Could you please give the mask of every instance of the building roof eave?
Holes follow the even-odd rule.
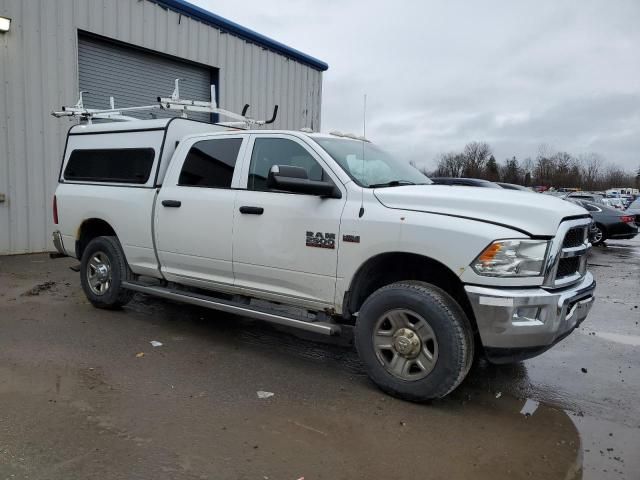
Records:
[[[313,57],[279,42],[238,24],[190,3],[184,0],[148,0],[179,13],[201,21],[204,23],[244,39],[250,41],[300,62],[320,71],[325,71],[329,68],[327,63]]]

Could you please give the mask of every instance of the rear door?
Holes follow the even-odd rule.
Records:
[[[235,166],[244,151],[248,136],[240,134],[206,136],[189,139],[179,146],[159,194],[155,207],[156,243],[162,271],[168,280],[197,286],[222,288],[233,285],[232,250],[232,233],[236,192],[239,173]]]
[[[242,186],[246,188],[238,190],[235,203],[234,248],[233,257],[234,261],[235,285],[250,290],[254,295],[276,300],[286,298],[288,302],[297,299],[299,304],[322,307],[333,304],[336,281],[340,220],[346,200],[346,190],[317,154],[297,137],[285,134],[253,134],[247,151],[248,165],[243,173]],[[324,198],[313,195],[281,192],[268,189],[265,181],[272,165],[291,165],[306,168],[309,180],[330,180],[342,191],[342,199]]]

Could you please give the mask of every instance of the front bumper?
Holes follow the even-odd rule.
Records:
[[[560,290],[549,290],[541,288],[523,288],[519,289],[464,286],[474,312],[481,341],[489,360],[498,364],[532,357],[551,347],[566,336],[585,319],[593,304],[596,281],[588,271],[579,283]]]

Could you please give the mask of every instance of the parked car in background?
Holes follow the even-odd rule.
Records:
[[[624,204],[624,208],[628,208],[635,199],[636,198],[632,195],[621,195],[620,197],[622,201]]]
[[[570,194],[565,198],[568,198],[586,201],[599,204],[604,204],[603,200],[604,196],[600,194],[584,192],[575,192]]]
[[[604,197],[603,202],[606,206],[620,210],[623,210],[626,206],[621,198],[605,198]]]
[[[635,216],[601,204],[571,198],[569,201],[585,208],[590,214],[594,221],[589,233],[590,238],[592,245],[600,245],[608,239],[630,239],[635,237],[638,233],[638,227],[635,221]]]
[[[640,225],[640,197],[639,197],[630,204],[625,211],[626,214],[634,216],[636,225]]]
[[[443,177],[436,177],[430,179],[436,184],[446,185],[465,186],[481,187],[490,188],[502,188],[496,183],[481,179],[467,178]]]
[[[514,190],[524,191],[529,192],[533,192],[530,188],[515,184],[500,182],[496,182],[499,186],[505,189]]]

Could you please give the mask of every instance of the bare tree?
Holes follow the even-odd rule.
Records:
[[[602,179],[604,182],[601,188],[605,189],[608,187],[622,187],[629,186],[631,181],[630,177],[627,172],[626,172],[616,165],[608,165],[606,169]]]
[[[556,171],[554,160],[551,158],[543,156],[539,156],[536,160],[534,171],[534,175],[536,182],[542,185],[549,186],[554,186],[554,179]]]
[[[540,144],[535,161],[528,157],[519,164],[515,156],[507,159],[501,164],[497,164],[488,144],[484,142],[472,142],[466,145],[463,152],[451,152],[440,155],[437,168],[432,175],[456,177],[464,176],[482,178],[494,181],[500,179],[505,182],[523,184],[527,186],[540,185],[559,188],[564,187],[580,188],[586,190],[603,190],[614,187],[630,187],[634,185],[640,188],[640,171],[627,172],[615,165],[607,165],[603,157],[596,153],[589,153],[576,157],[567,152],[555,152],[546,144]]]
[[[553,176],[553,182],[558,186],[569,187],[573,187],[573,180],[571,177],[572,156],[566,152],[557,152],[551,157],[555,169],[555,173]]]
[[[533,172],[534,168],[534,163],[531,157],[526,157],[522,162],[521,168],[525,174],[527,173],[531,174]]]
[[[550,146],[548,144],[542,143],[538,145],[538,153],[536,159],[545,158],[550,158],[552,157],[554,153],[554,149]]]
[[[492,153],[489,145],[485,142],[474,142],[469,143],[465,146],[463,154],[465,161],[464,172],[463,172],[466,177],[480,177],[482,176],[487,162]]]
[[[449,152],[451,153],[442,154],[439,159],[437,168],[434,174],[435,176],[454,177],[458,177],[462,176],[465,164],[465,159],[463,155],[455,152]]]
[[[588,153],[580,156],[579,159],[582,166],[583,181],[582,181],[584,188],[591,189],[596,188],[598,178],[603,166],[603,159],[598,153]]]

